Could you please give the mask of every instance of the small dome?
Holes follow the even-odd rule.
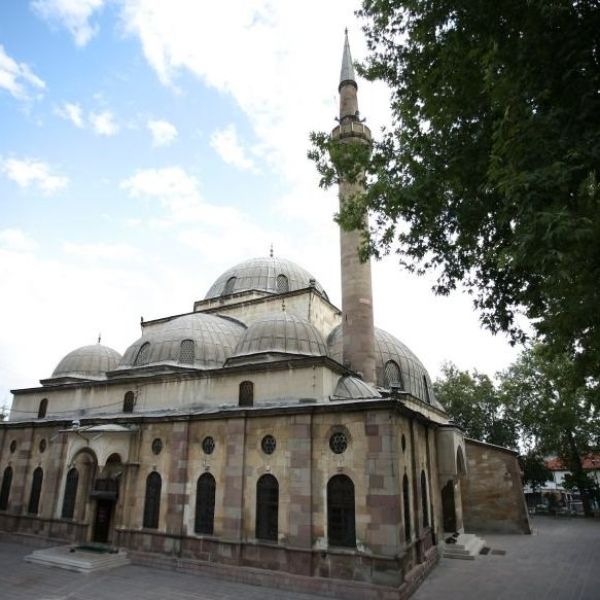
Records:
[[[306,320],[282,311],[268,315],[252,323],[239,341],[233,356],[238,357],[268,353],[278,353],[309,356],[327,356],[327,347],[321,335],[312,323]]]
[[[97,344],[81,347],[67,354],[59,363],[52,374],[52,378],[63,378],[92,379],[94,380],[106,378],[106,372],[116,368],[122,356],[113,349],[98,343]]]
[[[222,367],[225,361],[232,353],[246,327],[239,322],[221,317],[203,313],[194,313],[174,318],[167,321],[147,324],[144,328],[142,336],[127,349],[118,368],[129,368],[148,365],[165,364],[199,368],[215,368]]]
[[[338,380],[332,399],[358,399],[381,398],[381,394],[373,387],[359,378],[351,376],[342,376]]]
[[[258,290],[275,294],[307,288],[313,283],[316,289],[327,298],[326,292],[311,274],[301,267],[289,260],[276,257],[261,257],[247,260],[231,268],[224,273],[215,281],[206,294],[205,299],[214,298],[238,292],[252,290]]]
[[[375,328],[376,380],[378,386],[388,389],[394,384],[419,399],[431,404],[439,409],[444,410],[435,397],[430,377],[422,363],[406,345],[389,333],[379,328]],[[338,325],[330,334],[327,341],[329,354],[331,358],[341,363],[343,352],[342,325]]]

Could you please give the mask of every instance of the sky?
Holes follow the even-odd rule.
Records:
[[[315,166],[307,159],[310,130],[332,130],[338,109],[337,94],[345,28],[347,26],[354,60],[366,57],[366,45],[355,12],[358,0],[223,0],[219,3],[189,0],[1,0],[0,11],[0,405],[11,403],[10,389],[35,386],[52,372],[65,353],[98,340],[121,353],[140,336],[140,321],[188,312],[223,271],[247,258],[268,255],[272,243],[275,255],[293,260],[315,275],[335,304],[340,306],[339,239],[333,217],[338,205],[336,190],[320,190]],[[407,343],[435,378],[445,361],[492,374],[513,362],[517,352],[506,339],[483,330],[466,293],[437,298],[430,290],[434,279],[405,273],[392,255],[373,265],[375,323]],[[359,106],[375,136],[390,121],[388,92],[383,84],[359,80]]]

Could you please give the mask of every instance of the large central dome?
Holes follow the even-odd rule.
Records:
[[[307,288],[312,284],[322,294],[327,297],[323,288],[310,273],[290,260],[277,257],[261,257],[247,260],[227,270],[215,281],[206,294],[205,299],[209,299],[249,290],[257,290],[275,294]]]

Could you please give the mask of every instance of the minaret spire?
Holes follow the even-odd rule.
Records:
[[[375,342],[371,274],[370,261],[361,262],[357,251],[361,243],[362,230],[346,231],[340,227],[342,302],[343,360],[346,366],[361,374],[365,381],[372,383],[376,382],[375,361]],[[346,144],[371,144],[371,134],[369,129],[359,118],[357,93],[358,87],[355,78],[348,37],[346,29],[339,88],[340,100],[339,124],[332,132],[332,138]],[[340,210],[348,199],[363,191],[363,182],[342,180],[339,186]],[[364,228],[368,227],[365,219]]]

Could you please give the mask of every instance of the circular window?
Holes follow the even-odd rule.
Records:
[[[330,449],[337,454],[341,454],[347,449],[348,445],[348,438],[345,432],[336,432],[331,435],[329,442]]]
[[[404,452],[406,449],[406,438],[404,434],[403,433],[401,439],[401,443],[402,451]]]
[[[152,445],[152,452],[156,455],[160,454],[160,451],[161,453],[163,447],[163,443],[161,439],[157,438],[153,440]]]
[[[42,439],[39,444],[39,452],[42,453],[46,450],[47,444],[46,440],[44,439]]]
[[[13,453],[15,452],[17,447],[17,443],[16,440],[12,440],[10,444],[10,452]]]
[[[202,448],[204,452],[204,453],[209,455],[212,454],[215,448],[215,442],[212,436],[208,436],[203,439],[202,444]]]
[[[276,439],[271,435],[266,435],[261,442],[261,447],[263,451],[267,454],[271,454],[275,451],[276,447]]]

